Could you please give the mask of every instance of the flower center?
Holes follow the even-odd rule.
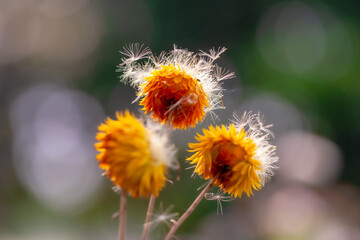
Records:
[[[169,123],[176,128],[187,128],[189,125],[193,127],[196,123],[204,118],[205,114],[204,108],[209,106],[208,100],[202,86],[198,80],[179,68],[172,65],[166,66],[162,65],[159,69],[153,71],[150,76],[145,78],[146,82],[142,86],[143,91],[140,93],[145,96],[140,103],[144,108],[147,113],[151,111],[151,116],[157,121],[165,123]]]
[[[213,161],[211,167],[211,171],[212,175],[216,178],[216,182],[220,183],[226,187],[233,175],[233,168],[235,164],[241,161],[246,161],[244,157],[245,157],[246,151],[240,146],[236,145],[231,142],[227,140],[216,144],[215,149],[216,149],[213,153],[213,158],[212,156]]]

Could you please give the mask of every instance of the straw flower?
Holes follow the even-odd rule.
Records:
[[[152,194],[158,196],[159,191],[164,187],[168,168],[172,168],[176,167],[174,146],[169,144],[167,136],[161,126],[148,122],[145,124],[127,111],[124,113],[117,112],[115,120],[109,118],[102,124],[98,128],[99,132],[97,133],[96,138],[99,142],[95,144],[95,148],[100,152],[97,156],[100,168],[105,169],[105,175],[117,186],[128,192],[134,197],[147,197]]]
[[[125,82],[128,82],[137,89],[137,97],[135,101],[140,99],[140,103],[147,114],[151,111],[151,117],[156,121],[170,125],[174,128],[185,129],[190,126],[193,127],[200,121],[202,121],[207,113],[222,107],[221,101],[222,95],[222,88],[219,81],[231,78],[235,75],[223,70],[214,63],[227,48],[211,49],[209,53],[201,52],[197,54],[184,49],[179,49],[175,46],[173,50],[169,52],[163,52],[158,56],[154,56],[148,48],[144,48],[138,44],[127,46],[122,53],[126,56],[121,60],[124,61],[120,65],[120,69],[123,73],[122,77]]]
[[[209,129],[203,129],[203,135],[198,134],[196,139],[199,143],[190,143],[189,146],[191,148],[190,152],[195,152],[192,156],[187,159],[192,164],[197,164],[193,172],[202,175],[206,179],[213,179],[214,185],[219,186],[221,190],[235,197],[241,197],[243,192],[249,196],[253,194],[252,189],[259,190],[273,174],[274,164],[278,159],[275,155],[275,146],[271,145],[268,141],[272,133],[267,129],[271,126],[264,126],[258,114],[245,113],[241,119],[235,116],[236,120],[226,128],[224,125],[214,127],[210,125]]]

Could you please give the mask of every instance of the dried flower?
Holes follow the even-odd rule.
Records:
[[[95,148],[100,152],[97,156],[100,168],[105,169],[105,175],[117,186],[128,192],[134,197],[148,197],[151,193],[158,197],[158,194],[165,184],[168,168],[176,167],[175,158],[175,147],[169,144],[167,136],[161,127],[150,122],[144,123],[126,110],[125,114],[117,112],[115,120],[109,118],[102,124],[98,128],[99,132],[97,133],[96,138],[99,142],[95,144]]]
[[[199,143],[190,143],[191,152],[196,152],[192,156],[187,159],[192,164],[196,164],[195,172],[207,179],[213,179],[214,185],[219,186],[221,190],[236,197],[240,197],[244,191],[248,196],[252,195],[252,189],[259,190],[273,174],[274,164],[278,159],[275,155],[275,147],[268,142],[271,132],[267,129],[271,126],[264,126],[258,114],[253,115],[245,113],[240,120],[235,116],[236,120],[229,127],[221,126],[211,127],[203,130],[203,135],[198,134],[196,138]]]
[[[194,127],[198,122],[203,120],[207,112],[211,112],[215,109],[222,108],[221,100],[222,94],[222,90],[219,81],[231,78],[235,75],[223,70],[214,63],[227,48],[212,49],[209,53],[202,52],[196,54],[185,49],[179,49],[175,47],[171,52],[162,52],[158,57],[154,56],[148,48],[144,48],[138,44],[134,44],[124,49],[123,53],[127,57],[122,59],[123,63],[119,66],[123,73],[122,77],[125,82],[130,82],[138,91],[136,100],[141,99],[140,103],[147,114],[151,111],[151,117],[156,121],[170,125],[174,128],[185,129],[190,126]],[[145,58],[144,62],[138,61]]]

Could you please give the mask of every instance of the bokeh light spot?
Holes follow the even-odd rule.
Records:
[[[28,89],[15,100],[10,109],[11,121],[14,133],[13,151],[15,168],[19,178],[25,187],[38,199],[44,204],[55,210],[72,213],[81,212],[97,200],[96,196],[101,186],[101,172],[98,168],[95,158],[94,141],[94,133],[98,124],[103,120],[104,116],[102,108],[94,98],[82,92],[68,89],[54,85],[42,85]]]

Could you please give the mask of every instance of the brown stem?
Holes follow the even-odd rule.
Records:
[[[142,240],[146,240],[147,239],[147,235],[149,230],[149,226],[151,221],[151,216],[153,211],[155,200],[156,197],[152,194],[150,197],[148,208],[146,216],[145,225],[144,223],[144,228],[142,236]]]
[[[125,240],[125,236],[126,218],[127,202],[126,195],[127,197],[127,192],[122,189],[121,194],[120,208],[119,221],[119,226],[118,239],[121,240]]]
[[[164,240],[170,240],[174,237],[173,236],[176,231],[181,225],[190,215],[195,209],[201,201],[206,193],[208,192],[212,185],[213,184],[213,180],[210,180],[210,182],[208,184],[197,197],[190,206],[185,212],[179,219],[178,221],[174,222],[174,223],[171,228]]]

